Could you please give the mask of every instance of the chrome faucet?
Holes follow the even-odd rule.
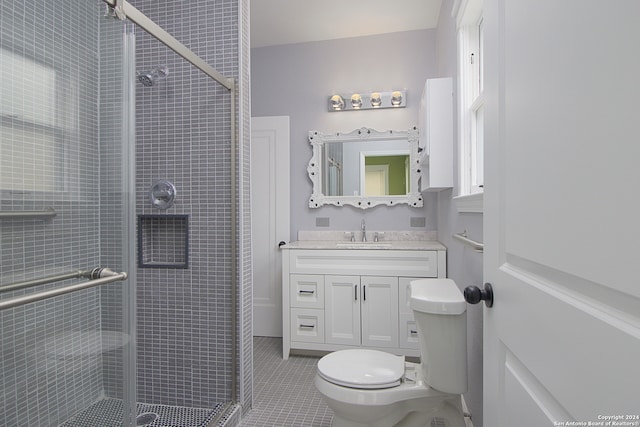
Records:
[[[366,242],[367,241],[366,236],[366,228],[365,221],[363,218],[361,223],[362,237],[362,242]]]
[[[355,233],[354,231],[348,232],[349,231],[345,231],[345,236],[352,242],[356,242]]]

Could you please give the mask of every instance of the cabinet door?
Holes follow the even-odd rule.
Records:
[[[399,320],[398,315],[398,277],[383,277],[363,276],[361,279],[361,294],[362,346],[374,347],[397,348],[399,343],[398,338],[398,324]]]
[[[325,278],[325,342],[332,344],[359,345],[361,340],[360,321],[360,276],[337,276],[327,275]]]

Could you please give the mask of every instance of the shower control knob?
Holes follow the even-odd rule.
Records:
[[[154,208],[165,210],[169,208],[173,205],[177,192],[175,187],[172,183],[165,179],[161,179],[153,183],[153,184],[149,192],[150,199]]]
[[[487,307],[493,307],[493,291],[491,283],[485,283],[483,289],[481,289],[476,286],[467,286],[464,290],[464,297],[467,303],[476,304],[484,300]]]

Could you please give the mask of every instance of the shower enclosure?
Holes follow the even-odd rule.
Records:
[[[206,63],[220,63],[229,76],[238,72],[236,62],[225,63],[223,49],[204,49],[220,56],[201,60],[138,10],[160,21],[168,15],[151,0],[135,1],[137,10],[124,1],[72,0],[54,3],[37,0],[1,0],[0,13],[0,426],[204,426],[223,423],[238,401],[237,260],[236,120],[234,81],[224,77]],[[159,178],[175,184],[175,202],[167,209],[160,209],[150,201],[149,189]],[[208,16],[206,12],[194,10],[190,14]],[[179,32],[182,22],[168,32]]]

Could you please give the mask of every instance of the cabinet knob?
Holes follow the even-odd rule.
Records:
[[[467,286],[464,290],[464,297],[467,303],[473,304],[477,304],[481,301],[485,301],[486,307],[493,307],[493,291],[491,283],[485,283],[483,289],[481,289],[476,286]]]

